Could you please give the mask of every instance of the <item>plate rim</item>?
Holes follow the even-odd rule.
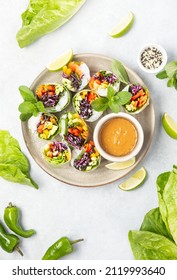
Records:
[[[43,171],[58,181],[70,186],[86,188],[92,188],[96,187],[105,186],[115,182],[123,178],[132,172],[143,160],[149,151],[150,147],[151,147],[155,130],[156,124],[156,117],[154,105],[152,98],[150,96],[150,102],[152,106],[153,118],[154,120],[153,125],[153,129],[151,130],[152,134],[151,140],[146,147],[146,149],[142,156],[135,163],[132,167],[130,167],[127,173],[120,176],[119,178],[110,180],[108,182],[104,183],[97,183],[93,185],[86,185],[67,182],[65,180],[61,179],[60,179],[56,176],[52,174],[39,163],[38,157],[34,156],[29,147],[27,140],[25,136],[25,129],[27,122],[22,122],[21,120],[21,125],[23,137],[26,146],[29,152],[33,159]],[[74,54],[73,58],[78,59],[76,58],[89,57],[93,58],[93,57],[107,60],[112,61],[110,60],[116,59],[109,56],[104,55],[95,53],[76,53],[78,54]],[[33,81],[30,86],[31,90],[38,79],[39,79],[45,74],[50,71],[46,68],[43,69],[36,77]],[[125,68],[127,70],[141,81],[144,86],[146,86],[146,85],[139,75],[125,64],[121,61]]]

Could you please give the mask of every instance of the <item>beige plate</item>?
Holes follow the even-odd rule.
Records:
[[[29,130],[28,126],[28,122],[22,122],[22,129],[24,138],[29,151],[34,159],[42,169],[52,176],[61,181],[72,185],[84,187],[92,187],[99,186],[113,182],[121,178],[126,175],[138,165],[142,160],[146,154],[149,148],[152,141],[155,125],[155,114],[153,105],[150,99],[150,104],[140,113],[134,116],[141,124],[144,131],[145,140],[142,148],[136,158],[136,161],[134,165],[126,169],[118,171],[106,169],[105,165],[109,162],[102,158],[101,164],[96,170],[89,172],[84,172],[78,171],[74,169],[70,165],[66,165],[60,168],[54,167],[49,164],[43,159],[42,155],[42,151],[47,141],[41,140],[34,134]],[[101,55],[93,54],[80,54],[74,56],[74,60],[82,61],[86,63],[90,69],[91,75],[96,72],[100,70],[111,70],[111,63],[112,59]],[[46,68],[35,80],[31,85],[31,89],[34,90],[40,84],[44,83],[61,82],[61,72],[49,72]],[[144,86],[144,83],[137,74],[130,69],[126,67],[127,73],[128,71],[129,78],[132,83],[139,83]],[[94,128],[94,124],[88,123],[92,132]],[[57,135],[56,139],[60,139]]]

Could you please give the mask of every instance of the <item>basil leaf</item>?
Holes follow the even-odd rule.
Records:
[[[109,100],[114,96],[115,92],[115,91],[112,86],[108,86],[107,91],[107,97]]]
[[[128,103],[132,97],[132,94],[130,92],[126,91],[122,91],[118,93],[117,94],[118,98],[119,96],[119,103],[122,105],[124,105]]]
[[[129,78],[127,73],[124,67],[120,61],[116,60],[112,60],[112,65],[111,63],[112,70],[117,76],[122,83],[127,84],[129,83]]]
[[[118,101],[117,103],[114,99],[113,101],[109,101],[109,104],[108,102],[109,108],[113,111],[111,112],[118,113],[120,110],[120,105]]]
[[[168,76],[166,70],[163,71],[158,73],[156,76],[158,79],[163,79],[168,78]]]
[[[165,69],[169,78],[172,78],[177,72],[177,61],[172,61],[168,63],[167,63],[165,67]]]
[[[33,113],[34,110],[35,112],[35,105],[34,104],[30,102],[25,101],[23,102],[19,105],[18,110],[22,113],[27,113],[25,114]]]
[[[33,91],[32,91],[26,86],[20,86],[19,89],[20,93],[24,100],[25,101],[29,101],[33,103],[37,102],[36,101],[36,99],[33,93]]]
[[[97,99],[92,102],[92,108],[96,111],[100,111],[98,112],[102,111],[105,111],[108,107],[108,102],[109,102],[108,98],[104,97],[101,97]]]

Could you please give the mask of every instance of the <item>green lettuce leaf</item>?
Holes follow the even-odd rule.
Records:
[[[141,231],[148,231],[162,235],[168,238],[173,241],[173,239],[171,235],[168,231],[162,219],[159,208],[155,208],[151,210],[145,215],[145,216],[142,224],[140,228]]]
[[[168,173],[164,173],[158,176],[156,184],[157,184],[158,195],[159,201],[159,207],[162,217],[163,220],[168,230],[171,234],[176,244],[177,244],[177,168],[175,165],[174,168],[172,172]]]
[[[8,131],[2,130],[0,130],[0,176],[9,181],[18,183],[25,184],[38,188],[38,185],[30,178],[29,173],[29,163],[26,157],[21,151],[18,141],[11,136]]]
[[[171,241],[167,238],[161,235],[152,232],[144,231],[129,231],[129,235],[128,233],[129,240],[134,256],[136,260],[177,260],[177,246]]]
[[[16,38],[20,47],[22,48],[30,44],[42,36],[57,29],[67,21],[79,10],[86,0],[30,0],[27,10],[21,15],[22,19],[22,25],[21,29],[17,32]]]

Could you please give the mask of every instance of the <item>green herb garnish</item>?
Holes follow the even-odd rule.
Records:
[[[165,70],[162,71],[157,74],[156,77],[160,79],[168,79],[167,86],[170,87],[174,87],[177,91],[177,61],[172,61],[168,63],[167,63],[165,67]]]
[[[33,91],[31,90],[26,86],[20,86],[19,89],[20,93],[24,100],[24,102],[23,102],[19,105],[18,109],[20,112],[21,113],[20,116],[21,121],[27,121],[30,117],[35,116],[37,116],[39,112],[45,112],[45,109],[43,104],[41,101],[37,101],[37,100],[34,95]]]
[[[98,98],[92,102],[92,106],[95,111],[104,111],[108,109],[109,108],[113,111],[111,112],[117,113],[119,112],[122,105],[124,105],[129,102],[132,96],[130,92],[126,91],[122,91],[117,93],[114,91],[113,87],[109,86],[107,90],[107,97],[102,97]]]

